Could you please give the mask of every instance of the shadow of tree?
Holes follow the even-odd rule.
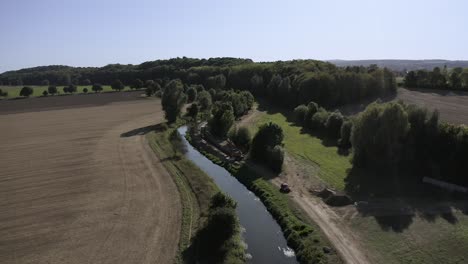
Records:
[[[152,131],[154,131],[159,132],[164,131],[167,129],[167,125],[164,123],[159,123],[161,124],[152,125],[139,128],[131,130],[127,132],[121,134],[120,137],[130,137],[138,135],[144,135]]]
[[[359,213],[363,216],[373,216],[383,230],[388,231],[401,232],[408,228],[413,222],[413,218],[417,216],[429,222],[434,222],[437,218],[441,218],[451,224],[458,224],[458,219],[453,211],[460,211],[464,214],[468,214],[468,197],[465,195],[453,194],[429,185],[424,184],[413,177],[393,177],[390,172],[353,168],[348,171],[348,175],[345,180],[345,190],[357,203],[356,207]]]

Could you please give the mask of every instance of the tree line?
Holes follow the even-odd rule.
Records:
[[[395,76],[388,70],[379,68],[374,65],[367,67],[352,67],[340,68],[330,63],[312,60],[301,60],[255,63],[248,59],[222,58],[203,59],[177,58],[169,60],[159,60],[138,65],[123,65],[117,64],[109,65],[99,68],[78,68],[63,66],[53,66],[39,67],[7,72],[0,75],[0,82],[4,84],[31,85],[40,85],[45,83],[55,85],[89,85],[93,83],[117,86],[116,80],[119,80],[122,84],[136,88],[142,87],[143,80],[153,80],[163,87],[172,80],[178,79],[187,85],[203,85],[207,90],[212,89],[230,90],[229,89],[250,91],[253,95],[265,97],[282,105],[292,107],[296,105],[314,101],[327,107],[356,102],[368,97],[379,96],[395,92],[396,88]]]
[[[425,88],[438,89],[457,90],[461,90],[468,91],[468,68],[463,69],[459,67],[451,69],[450,72],[445,66],[442,70],[438,67],[436,67],[431,71],[424,70],[412,71],[408,72],[405,77],[404,81],[404,85],[409,88]]]

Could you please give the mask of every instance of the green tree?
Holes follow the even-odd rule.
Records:
[[[118,79],[114,80],[114,81],[111,86],[112,89],[115,90],[119,91],[123,90],[125,86],[124,85],[119,79]]]
[[[91,85],[91,81],[88,79],[86,79],[82,81],[82,84],[87,86],[90,85]]]
[[[169,123],[175,122],[181,111],[183,106],[187,102],[187,97],[183,91],[183,85],[181,81],[177,79],[178,80],[173,80],[169,82],[166,86],[162,95],[162,101],[161,101],[164,112],[165,112],[165,116]]]
[[[103,88],[102,85],[98,83],[94,83],[96,84],[93,84],[92,89],[91,87],[92,91],[94,91],[95,93],[100,92],[104,89]]]
[[[203,91],[199,93],[197,97],[198,97],[198,102],[201,111],[205,111],[210,109],[212,105],[212,97],[210,93],[206,91]]]
[[[339,139],[341,134],[341,129],[343,122],[343,118],[342,114],[338,111],[335,111],[329,115],[325,125],[325,127],[327,131],[327,135],[332,138],[337,139]]]
[[[144,84],[142,80],[140,79],[135,79],[135,80],[131,87],[133,89],[139,89],[143,88]]]
[[[88,88],[84,88],[83,91],[83,93],[86,93],[84,94],[88,93]]]
[[[33,89],[30,87],[23,87],[20,91],[20,96],[28,97],[33,94]]]
[[[222,102],[216,102],[213,108],[212,113],[212,117],[209,121],[209,127],[212,134],[218,137],[222,138],[226,137],[229,130],[234,123],[235,119],[233,109],[230,103]]]
[[[40,83],[44,86],[48,86],[50,84],[49,80],[46,79],[44,80]]]
[[[56,86],[52,85],[53,86],[49,86],[48,89],[48,93],[53,95],[57,94],[58,91]]]
[[[400,104],[392,102],[393,103],[382,104],[374,103],[368,106],[365,111],[360,114],[353,126],[351,137],[352,144],[354,149],[353,164],[359,167],[374,166],[372,167],[388,168],[392,167],[397,163],[402,144],[402,140],[407,134],[409,127],[408,115],[404,109]]]
[[[197,103],[195,102],[196,103],[192,103],[192,105],[187,108],[187,115],[192,118],[195,119],[196,119],[199,112],[199,107]]]
[[[281,161],[277,158],[281,156],[281,148],[274,148],[277,147],[281,147],[284,137],[282,128],[278,125],[274,123],[270,122],[261,126],[256,134],[252,140],[251,151],[250,153],[253,160],[261,163],[266,164],[275,171],[282,166],[282,159],[280,164],[275,164]]]
[[[298,105],[294,110],[294,117],[296,122],[300,125],[304,125],[305,118],[308,111],[308,107],[305,105]]]
[[[42,94],[44,97],[48,96],[48,91],[46,90],[44,90]]]
[[[240,128],[235,127],[235,128],[230,130],[228,135],[230,140],[237,146],[244,150],[248,150],[249,149],[252,138],[252,137],[248,128],[244,127],[240,127]]]
[[[196,100],[197,95],[197,91],[194,87],[190,87],[189,89],[188,87],[187,94],[188,98],[188,102],[192,102]]]
[[[343,148],[347,148],[351,147],[351,141],[350,137],[351,137],[352,126],[352,122],[348,120],[346,121],[344,121],[341,127],[340,132],[340,138],[338,142],[338,145]]]

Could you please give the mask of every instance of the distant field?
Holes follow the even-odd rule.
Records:
[[[320,178],[330,185],[339,190],[343,190],[345,186],[344,180],[347,174],[346,171],[351,167],[350,156],[339,155],[337,146],[325,146],[319,138],[301,132],[301,127],[295,125],[287,120],[287,117],[282,113],[273,113],[261,112],[258,118],[257,124],[260,125],[269,122],[274,122],[282,127],[285,137],[284,142],[287,152],[311,164],[319,167],[318,173]]]
[[[20,91],[24,86],[27,86],[33,88],[34,93],[30,96],[33,97],[42,96],[43,91],[47,90],[48,86],[34,86],[25,85],[21,86],[0,86],[0,88],[4,91],[8,92],[8,98],[12,98],[19,97]],[[77,93],[83,93],[83,89],[86,88],[88,89],[88,93],[93,93],[92,89],[92,85],[84,86],[86,85],[79,85],[81,86],[77,86]],[[113,91],[110,85],[103,85],[103,91],[101,92],[108,92]],[[64,86],[57,86],[57,91],[58,89],[59,94],[65,94],[63,91]],[[130,90],[130,89],[127,85],[124,90]]]

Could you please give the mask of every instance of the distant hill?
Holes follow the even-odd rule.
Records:
[[[384,60],[330,60],[328,61],[340,67],[353,66],[368,66],[374,64],[378,65],[380,67],[386,67],[393,71],[400,72],[412,70],[417,70],[422,69],[431,70],[435,67],[443,68],[445,64],[448,68],[452,68],[459,67],[468,68],[468,61],[458,60],[455,61],[451,60],[388,60],[382,59]]]

